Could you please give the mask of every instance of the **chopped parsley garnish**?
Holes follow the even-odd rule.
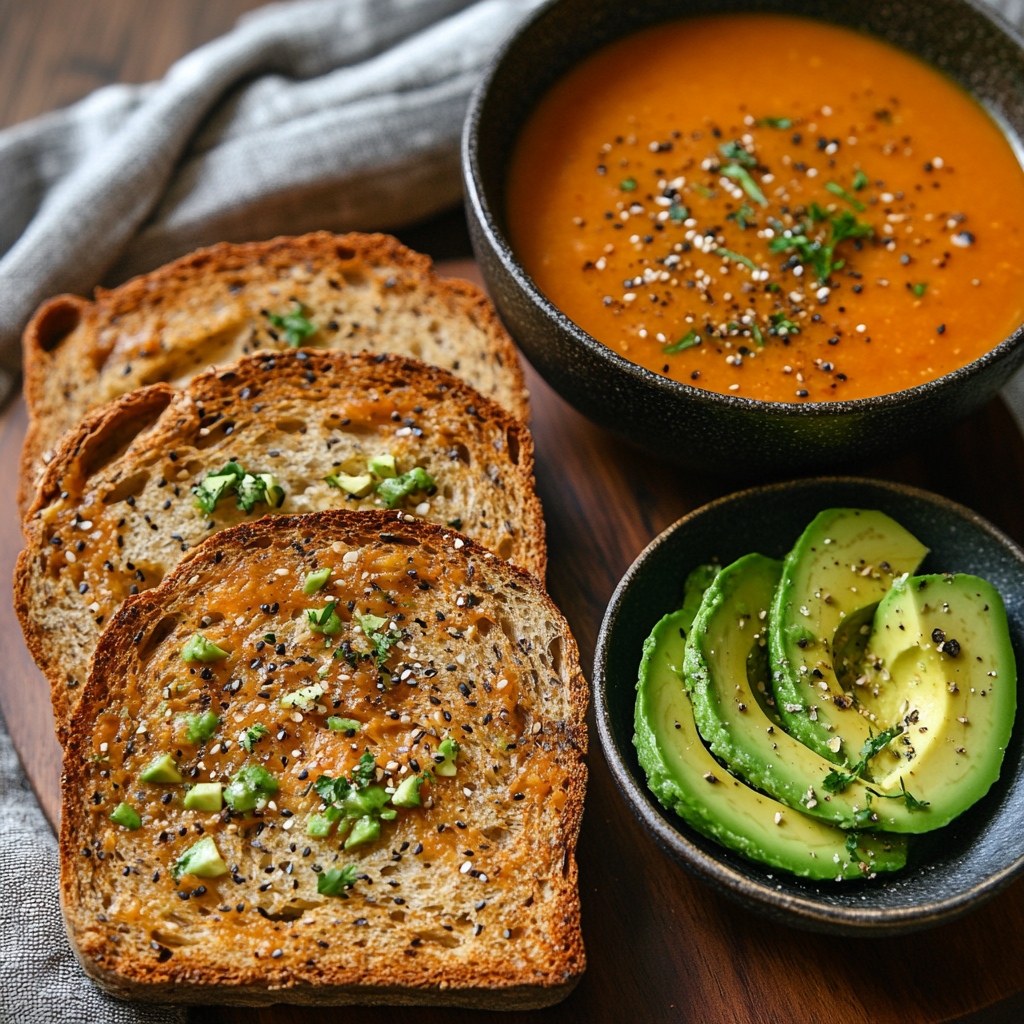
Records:
[[[219,472],[209,473],[201,483],[192,487],[196,507],[205,514],[211,514],[215,509],[221,497],[230,492],[235,492],[237,509],[251,513],[257,503],[263,503],[273,508],[279,508],[284,501],[285,493],[271,474],[250,474],[237,462],[228,462]]]
[[[278,780],[268,771],[259,764],[249,764],[239,770],[223,792],[223,800],[235,811],[250,811],[265,803],[279,788]]]
[[[832,270],[840,269],[846,261],[833,261],[834,250],[837,245],[849,238],[866,237],[873,234],[873,228],[868,224],[857,221],[856,217],[847,210],[837,217],[830,217],[829,222],[831,229],[829,243],[824,245],[819,239],[811,239],[804,233],[792,234],[789,238],[784,235],[773,238],[768,244],[771,252],[797,252],[801,261],[812,265],[819,283],[824,285]],[[814,226],[808,225],[806,230],[812,230]]]
[[[398,641],[402,639],[402,632],[393,630],[381,633],[381,629],[389,620],[375,615],[367,614],[362,616],[357,616],[357,620],[364,633],[374,645],[374,657],[379,668],[386,660],[391,647]]]
[[[764,337],[758,325],[752,321],[749,327],[751,334],[758,346],[764,346],[765,342]]]
[[[720,152],[728,161],[736,163],[748,168],[753,168],[757,166],[757,159],[746,150],[740,142],[734,140],[720,144],[718,148]]]
[[[195,632],[180,653],[183,661],[188,662],[196,661],[206,663],[211,663],[229,657],[229,652],[222,649],[218,645],[204,637],[201,633]]]
[[[726,220],[734,220],[739,227],[744,231],[747,227],[756,226],[754,219],[755,211],[747,203],[743,203],[738,211],[735,211],[726,215]]]
[[[743,264],[753,271],[758,269],[755,263],[748,257],[725,248],[719,247],[714,250],[717,255]]]
[[[862,170],[858,169],[852,181],[852,188],[856,191],[863,190],[869,183],[869,178]]]
[[[377,487],[377,493],[385,502],[388,508],[396,508],[403,499],[417,490],[425,491],[431,497],[436,491],[436,482],[423,468],[417,466],[408,472],[396,477],[382,480]]]
[[[669,206],[669,217],[672,221],[677,223],[686,220],[689,216],[689,209],[684,205],[674,202]]]
[[[632,176],[621,181],[620,188],[622,191],[631,192],[637,189],[637,182]]]
[[[745,167],[737,163],[731,163],[722,168],[722,174],[737,181],[750,198],[763,207],[768,206],[768,201]]]
[[[759,127],[767,127],[780,130],[786,130],[792,127],[793,122],[790,118],[768,117],[757,119],[756,125]]]
[[[800,333],[800,326],[789,318],[785,312],[780,312],[769,315],[772,326],[769,332],[774,335],[791,335]]]
[[[709,199],[715,197],[715,192],[698,183],[692,183],[692,188],[702,196]]]
[[[342,869],[333,868],[317,874],[317,894],[328,896],[340,896],[347,899],[345,891],[353,886],[358,876],[358,865],[350,864]]]
[[[269,729],[261,723],[256,724],[243,731],[240,737],[240,741],[245,749],[251,754],[254,747],[261,739],[269,734]]]
[[[335,611],[338,601],[332,601],[322,609],[307,609],[307,626],[311,632],[324,634],[329,636],[340,632],[342,625],[339,617]]]
[[[928,282],[921,282],[913,285],[913,291],[916,297],[923,297],[928,287]]]
[[[291,346],[296,348],[300,346],[305,339],[315,334],[318,329],[305,315],[304,307],[300,303],[296,302],[292,310],[284,315],[268,314],[267,318],[272,326],[284,332],[284,339]]]
[[[358,764],[353,770],[351,776],[354,787],[360,789],[367,787],[376,779],[376,766],[374,757],[367,748],[362,755]]]
[[[871,735],[862,747],[859,761],[851,767],[848,774],[834,769],[824,778],[822,785],[830,793],[836,793],[841,792],[851,783],[861,777],[871,759],[888,746],[890,742],[903,732],[903,726],[898,724],[876,735]]]
[[[843,199],[848,202],[859,212],[865,211],[865,205],[858,200],[837,183],[830,181],[825,184],[825,188],[833,194]]]
[[[674,354],[697,345],[701,344],[701,339],[695,329],[691,328],[681,339],[664,347],[662,350],[664,354]]]

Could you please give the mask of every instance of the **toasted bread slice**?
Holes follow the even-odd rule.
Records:
[[[258,349],[286,350],[292,345],[348,351],[393,352],[449,369],[524,422],[528,420],[527,395],[514,347],[483,292],[467,282],[436,278],[430,258],[413,252],[388,235],[320,233],[247,244],[220,244],[203,249],[110,291],[98,289],[93,303],[75,295],[60,295],[41,306],[24,332],[25,390],[30,420],[22,457],[19,503],[23,512],[29,505],[42,468],[62,434],[79,423],[88,411],[139,387],[164,381],[180,386],[211,365],[224,365]],[[300,306],[300,319],[281,322]]]
[[[575,644],[564,619],[532,577],[450,530],[394,512],[325,512],[265,518],[224,531],[195,549],[159,587],[126,600],[102,635],[83,699],[74,713],[64,761],[61,894],[69,935],[85,969],[101,986],[122,997],[195,1002],[434,1003],[505,1009],[547,1005],[565,996],[584,970],[574,851],[585,789],[586,691]],[[303,584],[328,575],[313,596]]]
[[[301,351],[252,355],[225,369],[198,375],[180,392],[165,384],[140,389],[89,415],[58,447],[25,524],[27,544],[16,569],[15,603],[31,653],[50,680],[58,735],[63,736],[69,711],[77,701],[100,630],[121,601],[131,593],[156,586],[190,550],[213,532],[273,511],[292,513],[342,507],[384,506],[384,480],[370,471],[401,476],[418,467],[428,475],[409,495],[392,500],[407,513],[449,524],[543,578],[546,560],[542,511],[533,488],[533,445],[526,427],[450,373],[402,357]],[[277,491],[266,493],[246,513],[234,487],[227,488],[215,505],[199,509],[195,488],[233,462],[259,486],[261,474],[271,474]],[[362,498],[326,481],[330,475]]]

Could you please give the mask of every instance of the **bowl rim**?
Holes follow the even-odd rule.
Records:
[[[485,191],[479,160],[479,136],[490,91],[523,37],[557,7],[572,0],[547,0],[534,10],[499,47],[470,96],[461,139],[461,163],[466,203],[503,267],[534,307],[592,356],[641,387],[686,400],[706,402],[713,406],[785,419],[850,416],[916,404],[949,391],[984,373],[993,365],[1005,359],[1024,342],[1024,321],[998,344],[973,361],[939,377],[899,391],[857,399],[813,402],[772,402],[696,388],[633,363],[582,329],[545,296],[516,256]],[[952,0],[993,24],[1024,57],[1024,36],[1001,12],[979,0]],[[994,115],[967,84],[951,79],[980,105],[996,124],[1020,162],[1024,149],[1024,138],[1015,138],[1005,119]],[[905,50],[948,78],[953,77],[910,50]],[[899,43],[881,40],[900,49]],[[681,11],[679,20],[689,16]]]
[[[897,482],[857,476],[832,476],[797,479],[735,491],[689,512],[652,539],[636,557],[615,588],[602,619],[594,656],[592,690],[598,736],[605,760],[619,790],[635,816],[671,858],[722,893],[748,906],[755,903],[760,911],[811,930],[850,935],[897,934],[933,927],[964,915],[996,895],[1024,873],[1024,851],[1011,864],[977,884],[950,897],[909,907],[878,909],[822,903],[815,899],[777,890],[767,883],[758,883],[697,846],[685,833],[664,818],[646,784],[638,784],[613,736],[607,697],[607,660],[611,637],[623,601],[640,569],[680,530],[685,530],[695,518],[713,516],[722,505],[759,494],[810,489],[823,484],[868,485],[935,506],[978,527],[1019,562],[1024,565],[1024,550],[1003,531],[974,511],[941,495]]]

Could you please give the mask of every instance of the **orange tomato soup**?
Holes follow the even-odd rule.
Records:
[[[686,19],[643,30],[590,56],[555,85],[524,126],[510,168],[506,210],[513,248],[542,291],[581,328],[633,362],[680,381],[717,392],[770,401],[835,401],[892,393],[936,378],[981,357],[1024,321],[1024,173],[1011,146],[989,115],[957,85],[915,58],[867,35],[815,21],[775,15],[743,14]]]

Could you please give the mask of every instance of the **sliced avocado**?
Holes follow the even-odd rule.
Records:
[[[326,584],[330,577],[332,572],[331,567],[325,567],[318,570],[312,571],[306,575],[303,587],[304,594],[311,595],[317,592]]]
[[[319,813],[315,813],[307,819],[306,835],[313,837],[324,837],[329,836],[333,825],[333,821],[325,815]]]
[[[787,805],[846,829],[861,827],[870,814],[881,814],[878,800],[871,800],[862,781],[855,781],[832,793],[823,784],[835,765],[785,732],[771,693],[767,645],[767,612],[782,570],[782,562],[751,553],[722,570],[705,594],[685,648],[685,682],[691,697],[694,716],[702,737],[733,772]],[[871,825],[886,831],[919,832],[920,818],[900,801],[884,807],[886,825]]]
[[[361,498],[369,494],[373,489],[375,484],[372,476],[368,474],[353,476],[341,473],[327,475],[324,480],[331,486],[338,488],[348,494]]]
[[[457,775],[457,766],[456,762],[460,749],[458,742],[452,738],[446,738],[439,744],[438,752],[434,757],[435,762],[434,771],[438,776],[451,777]]]
[[[250,811],[266,804],[270,798],[279,788],[278,780],[268,771],[259,764],[248,764],[239,770],[228,785],[223,794],[224,801],[236,812]]]
[[[397,474],[397,470],[395,457],[389,453],[384,454],[371,457],[368,461],[368,468],[371,473],[382,478],[394,478]]]
[[[224,650],[197,631],[181,651],[182,660],[188,662],[197,661],[205,663],[211,663],[229,657],[229,652]]]
[[[838,630],[850,616],[858,616],[862,626],[897,577],[914,572],[929,550],[900,525],[882,512],[852,509],[830,509],[819,513],[804,531],[786,558],[769,617],[769,649],[773,672],[773,689],[779,712],[789,732],[820,755],[839,764],[853,761],[869,737],[870,720],[855,706],[851,691],[844,691],[835,672],[833,645]]]
[[[183,778],[179,771],[176,763],[169,753],[164,753],[153,760],[142,772],[140,776],[141,781],[152,783],[182,783]]]
[[[172,870],[173,880],[178,881],[182,875],[188,874],[204,878],[214,878],[228,873],[228,869],[221,856],[212,837],[206,836],[187,849],[175,863]]]
[[[651,790],[662,804],[676,812],[698,831],[754,860],[810,878],[861,878],[866,873],[898,870],[906,863],[905,841],[900,837],[849,833],[807,816],[747,786],[722,768],[703,744],[695,724],[690,700],[681,679],[685,645],[683,635],[691,624],[689,612],[681,609],[662,618],[645,642],[638,685],[634,742]]]
[[[198,783],[189,790],[184,799],[184,805],[186,809],[208,812],[216,812],[222,809],[222,787],[220,783]]]
[[[1016,710],[1016,666],[1003,603],[997,590],[984,580],[967,574],[918,576],[897,582],[879,605],[864,662],[863,703],[887,722],[902,725],[904,731],[872,763],[873,787],[886,796],[908,791],[914,799],[929,804],[915,814],[921,832],[943,826],[984,796],[999,776],[1005,750],[1011,736]],[[884,821],[901,800],[876,801],[875,810]]]

